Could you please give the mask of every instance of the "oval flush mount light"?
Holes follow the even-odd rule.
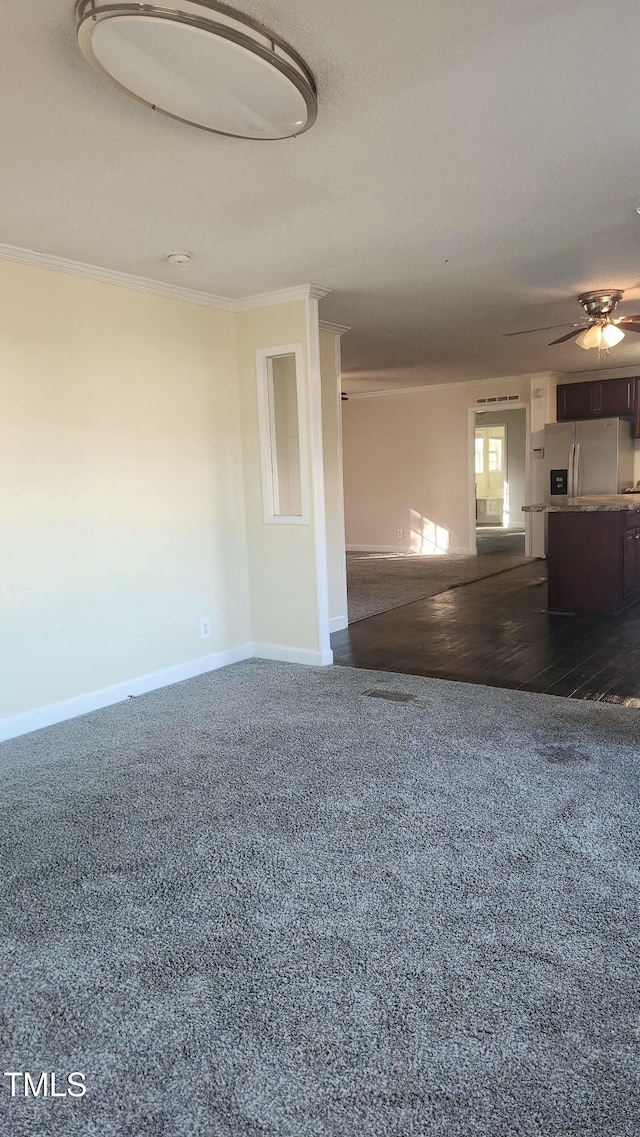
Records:
[[[270,140],[293,137],[309,129],[317,114],[317,94],[313,75],[301,57],[282,40],[251,19],[216,0],[171,0],[171,6],[119,2],[115,0],[76,0],[78,42],[84,57],[130,95],[161,113],[209,131],[240,138]]]

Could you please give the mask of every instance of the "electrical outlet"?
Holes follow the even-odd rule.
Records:
[[[397,533],[398,539],[404,539],[404,531],[402,528],[398,528]]]
[[[200,632],[201,638],[210,638],[210,620],[207,616],[200,619]]]

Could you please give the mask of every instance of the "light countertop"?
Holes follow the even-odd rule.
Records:
[[[640,493],[626,494],[583,496],[552,504],[536,504],[524,506],[522,512],[615,512],[619,511],[640,512]]]

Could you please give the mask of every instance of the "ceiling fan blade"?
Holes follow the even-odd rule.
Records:
[[[586,330],[582,327],[578,327],[577,329],[551,342],[548,346],[553,346],[553,345],[562,343],[580,334],[581,330]]]
[[[636,322],[640,321],[640,313],[635,315],[630,315],[617,318],[613,321],[616,325],[622,323],[632,322]]]
[[[636,324],[626,323],[623,327],[624,332],[631,331],[635,332],[640,333],[640,323]]]
[[[566,322],[560,325],[555,325],[539,328],[526,330],[504,334],[502,338],[506,338],[510,336],[515,336],[523,334],[528,334],[535,332],[546,330],[551,330],[564,327],[578,327],[578,324]],[[583,325],[580,325],[581,328]]]

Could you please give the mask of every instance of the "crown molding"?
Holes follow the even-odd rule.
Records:
[[[428,384],[416,385],[404,388],[383,388],[360,392],[352,391],[346,392],[349,400],[355,400],[377,398],[400,395],[408,395],[428,391],[439,391],[452,388],[452,387],[464,385],[464,380],[463,383],[435,384]],[[348,374],[342,374],[343,384],[349,380]]]
[[[341,336],[352,329],[348,326],[321,320],[320,320],[319,325],[320,330],[332,333],[336,335]]]
[[[30,265],[79,277],[215,309],[228,312],[239,312],[302,299],[321,299],[332,290],[313,284],[307,284],[246,297],[234,299],[163,282],[32,250],[0,243],[0,260]]]
[[[31,265],[71,275],[182,301],[193,304],[231,312],[235,310],[233,301],[227,298],[113,270],[23,248],[0,244],[0,260]]]
[[[383,388],[359,392],[352,391],[348,393],[350,399],[374,398],[400,394],[407,395],[426,391],[430,392],[445,391],[459,387],[491,385],[511,383],[520,385],[528,383],[539,382],[549,379],[562,379],[562,373],[554,372],[539,372],[537,373],[524,373],[519,375],[490,377],[478,379],[454,380],[445,383],[423,384],[400,388]],[[343,373],[343,382],[349,382],[349,373]]]
[[[245,297],[232,301],[234,311],[239,312],[300,300],[315,299],[320,300],[332,290],[313,284],[306,284]]]
[[[387,388],[361,392],[348,392],[349,399],[362,399],[401,395],[409,395],[421,392],[435,392],[448,391],[454,388],[472,386],[479,386],[484,383],[495,385],[495,380],[487,379],[485,380],[459,380],[446,383],[416,385],[404,388]],[[342,380],[348,380],[348,375],[344,375]],[[528,382],[530,377],[526,376]]]

